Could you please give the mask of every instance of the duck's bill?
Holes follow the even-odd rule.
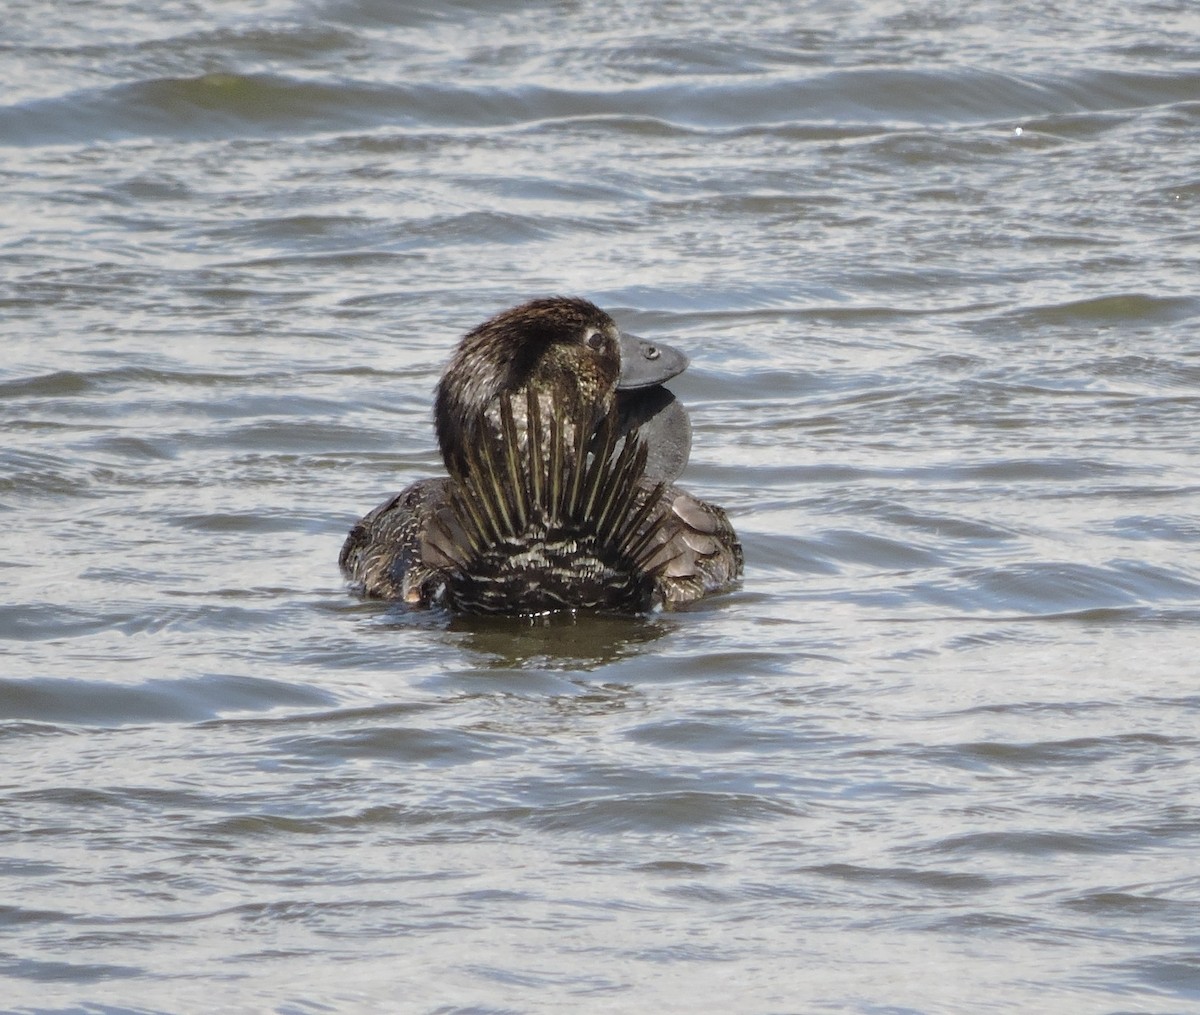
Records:
[[[620,339],[621,357],[621,368],[617,386],[618,390],[633,390],[662,384],[685,370],[689,362],[684,354],[671,346],[658,342],[651,342],[633,335],[621,333]]]
[[[668,389],[657,386],[649,389],[618,395],[617,403],[619,432],[623,437],[635,428],[647,450],[647,459],[644,475],[654,481],[672,482],[678,478],[688,461],[692,440],[691,424],[686,410]]]

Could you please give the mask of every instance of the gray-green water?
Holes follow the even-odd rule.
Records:
[[[382,0],[216,4],[29,0],[4,12],[0,43],[0,978],[5,1010],[55,1012],[335,1011],[1200,1012],[1200,512],[1200,294],[1200,13],[1193,2],[1045,3],[389,3]],[[388,493],[437,469],[429,413],[432,386],[456,336],[499,308],[548,292],[594,298],[631,330],[685,348],[693,368],[672,387],[692,411],[696,446],[683,484],[728,509],[747,548],[745,588],[685,613],[532,628],[399,612],[348,597],[334,563],[346,527]]]

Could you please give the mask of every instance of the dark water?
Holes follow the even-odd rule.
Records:
[[[325,1011],[1200,1012],[1200,513],[1200,155],[1200,12],[1193,2],[670,4],[296,2],[65,4],[36,0],[6,10],[0,36],[0,639],[0,980],[4,1009],[60,1012]],[[499,308],[547,292],[589,296],[638,333],[679,344],[694,364],[673,389],[692,410],[696,444],[684,485],[729,509],[747,548],[745,588],[683,613],[532,628],[407,614],[347,597],[334,563],[344,530],[386,494],[437,469],[428,409],[433,385],[455,337]]]

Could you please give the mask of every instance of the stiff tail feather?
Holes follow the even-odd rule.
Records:
[[[463,464],[452,477],[448,493],[421,540],[424,561],[441,572],[450,606],[465,612],[535,613],[560,609],[641,610],[651,605],[655,580],[670,564],[662,552],[674,526],[661,511],[664,484],[644,480],[648,451],[634,430],[621,437],[615,417],[607,418],[594,434],[543,412],[533,391],[500,398],[498,433],[487,428],[475,445],[465,449]]]

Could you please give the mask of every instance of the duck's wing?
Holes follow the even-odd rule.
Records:
[[[712,593],[728,590],[742,577],[744,552],[725,511],[719,507],[701,500],[678,487],[672,486],[661,490],[652,518],[650,548],[644,565],[656,575],[656,598],[668,608],[695,600]]]
[[[345,578],[354,584],[362,595],[372,598],[404,601],[414,605],[426,604],[430,593],[425,585],[432,572],[422,559],[421,536],[437,509],[445,501],[449,479],[429,479],[416,482],[370,512],[352,527],[339,553],[339,565]]]

